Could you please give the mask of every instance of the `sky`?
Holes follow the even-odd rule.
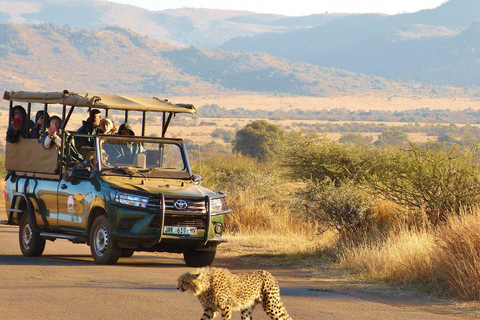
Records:
[[[224,0],[108,0],[113,2],[129,4],[152,10],[158,11],[185,7],[252,11],[259,13],[272,13],[293,16],[308,15],[316,13],[334,12],[341,13],[381,13],[394,14],[406,12],[415,12],[424,9],[430,9],[439,6],[447,0],[278,0],[274,1],[270,0],[244,0],[240,1]]]

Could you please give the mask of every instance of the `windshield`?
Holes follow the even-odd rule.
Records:
[[[182,150],[180,145],[174,142],[152,140],[134,139],[130,138],[130,140],[106,137],[100,140],[101,159],[102,167],[110,168],[127,167],[134,167],[140,170],[145,169],[149,171],[160,170],[165,170],[186,171],[186,164],[182,155]]]

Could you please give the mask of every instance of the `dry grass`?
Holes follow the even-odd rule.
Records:
[[[372,277],[404,284],[415,282],[427,282],[432,278],[434,271],[434,258],[435,239],[434,235],[424,230],[412,230],[404,229],[397,232],[393,232],[383,241],[375,241],[371,243],[367,240],[360,245],[354,244],[346,247],[345,251],[341,254],[340,267],[351,270],[355,270]]]
[[[397,111],[420,108],[461,110],[469,108],[480,109],[480,100],[473,98],[435,98],[411,96],[396,96],[384,94],[372,93],[365,93],[364,95],[329,97],[289,96],[281,96],[254,94],[248,95],[226,95],[204,96],[180,96],[171,98],[177,102],[193,103],[196,106],[201,106],[205,104],[216,104],[229,109],[237,108],[270,110],[281,109],[287,110],[296,108],[305,110],[322,109],[345,108],[349,110],[384,110]]]
[[[438,232],[438,240],[437,247],[439,252],[437,263],[450,287],[453,294],[463,299],[480,301],[480,208],[474,208],[468,212],[464,212],[459,216],[453,216],[447,222]]]
[[[440,294],[448,292],[457,297],[467,300],[480,301],[480,208],[474,208],[459,215],[451,214],[445,223],[436,229],[432,228],[415,229],[402,227],[393,231],[383,239],[374,241],[365,241],[359,245],[355,244],[344,246],[344,250],[340,253],[340,267],[374,278],[380,279],[403,284],[416,284]]]

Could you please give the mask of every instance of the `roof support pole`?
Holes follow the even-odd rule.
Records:
[[[142,134],[140,135],[145,136],[146,120],[146,111],[143,111],[142,124]]]
[[[68,114],[65,120],[62,124],[62,131],[65,131],[66,126],[75,108],[75,106],[72,106],[70,109]]]
[[[46,132],[46,124],[48,120],[46,117],[48,108],[48,104],[46,102],[44,105],[44,121],[42,127],[42,132]]]
[[[13,105],[13,101],[10,101],[9,104],[9,118],[8,120],[10,125],[10,121],[12,120],[12,113]]]
[[[62,112],[62,123],[61,128],[62,126],[61,135],[61,139],[60,158],[60,166],[61,164],[60,171],[62,175],[63,173],[63,161],[65,153],[65,145],[66,141],[65,140],[66,136],[64,128],[67,126],[65,125],[64,125],[66,113],[66,105],[63,105]]]
[[[170,112],[168,115],[168,119],[167,117],[166,123],[164,123],[164,125],[162,129],[162,137],[165,137],[166,132],[168,128],[168,127],[173,115],[174,114]],[[165,116],[165,113],[164,114]]]
[[[29,121],[31,117],[31,103],[29,102],[27,106],[27,133],[29,133],[30,125],[30,121]],[[36,122],[35,125],[36,127]]]

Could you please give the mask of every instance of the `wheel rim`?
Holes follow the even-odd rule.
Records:
[[[106,228],[102,225],[100,225],[97,229],[95,233],[95,238],[94,245],[95,251],[98,256],[103,256],[105,253],[108,247],[108,232]]]
[[[25,249],[29,249],[32,239],[32,231],[29,225],[28,220],[23,229],[23,235],[22,240],[23,238],[23,244],[25,248]]]

